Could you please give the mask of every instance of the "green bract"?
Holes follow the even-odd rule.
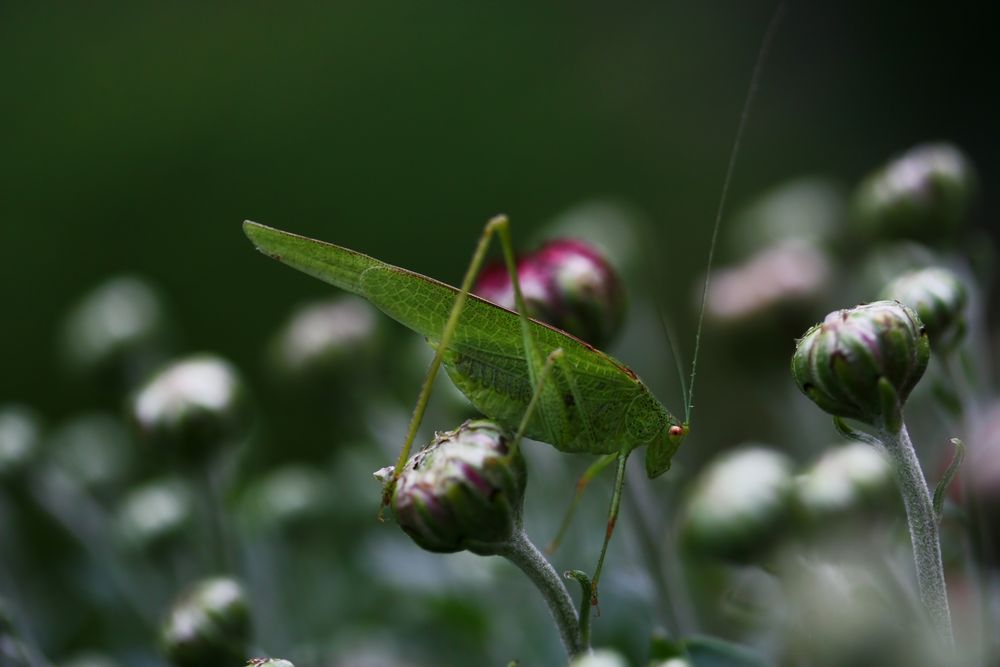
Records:
[[[967,216],[976,187],[975,172],[967,159],[955,146],[945,143],[918,145],[866,178],[855,193],[854,208],[855,222],[863,235],[884,238],[904,237],[928,240],[948,238],[954,235]]]
[[[740,562],[751,559],[768,548],[782,530],[790,511],[793,488],[792,464],[788,458],[776,451],[757,446],[725,453],[711,464],[697,480],[689,496],[683,520],[682,533],[686,549],[698,555]]]
[[[248,411],[246,391],[235,369],[227,362],[215,356],[202,354],[173,363],[153,376],[139,391],[132,402],[132,414],[141,434],[155,445],[163,447],[185,460],[202,461],[223,445],[238,441],[246,435],[248,428]]]
[[[435,552],[454,552],[467,549],[474,553],[487,554],[494,553],[496,546],[507,542],[519,525],[526,479],[526,466],[519,451],[512,456],[508,453],[509,435],[495,423],[487,420],[466,421],[458,429],[438,435],[434,442],[410,458],[400,476],[392,498],[392,509],[401,527],[422,548]]]
[[[903,274],[889,284],[882,293],[885,298],[895,300],[905,304],[915,310],[926,329],[931,346],[936,351],[947,351],[953,349],[962,339],[965,329],[965,320],[964,311],[967,301],[967,292],[963,283],[952,271],[941,267],[933,267]]]
[[[799,388],[823,410],[835,416],[854,419],[877,426],[886,425],[895,428],[902,405],[923,374],[929,359],[929,340],[919,317],[908,307],[895,301],[880,301],[830,313],[823,322],[812,327],[798,342],[792,361],[792,373]]]
[[[220,577],[201,581],[183,595],[174,606],[161,632],[162,647],[169,661],[176,667],[225,667],[242,665],[247,659],[247,648],[251,632],[251,616],[248,602],[241,586],[235,580]]]

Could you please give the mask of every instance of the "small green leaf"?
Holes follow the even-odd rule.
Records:
[[[964,444],[959,438],[952,438],[951,442],[955,447],[955,452],[952,461],[942,476],[935,489],[933,497],[933,504],[935,513],[939,522],[941,520],[945,498],[948,488],[956,475],[964,459],[966,449]]]

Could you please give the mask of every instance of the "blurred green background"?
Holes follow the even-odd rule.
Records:
[[[484,220],[499,211],[510,214],[519,237],[571,204],[597,196],[619,197],[646,213],[654,223],[668,282],[655,289],[688,334],[692,284],[700,274],[725,165],[757,49],[774,2],[573,4],[571,8],[538,3],[110,3],[3,3],[0,7],[0,122],[4,139],[0,162],[0,294],[5,309],[0,334],[0,397],[44,406],[50,417],[65,414],[89,399],[63,386],[54,355],[54,325],[80,293],[113,273],[138,272],[162,287],[183,327],[184,348],[218,350],[253,374],[263,343],[291,302],[327,292],[323,286],[257,256],[239,231],[244,217],[339,243],[450,282],[457,282]],[[922,140],[946,137],[969,151],[988,190],[998,170],[994,57],[983,8],[958,2],[926,9],[899,3],[790,3],[762,82],[733,184],[732,207],[788,177],[821,172],[851,183],[889,155]],[[991,221],[997,206],[987,198],[981,217]]]

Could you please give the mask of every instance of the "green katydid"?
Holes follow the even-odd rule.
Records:
[[[408,457],[441,364],[455,384],[484,415],[517,432],[515,447],[521,435],[552,445],[562,451],[601,455],[582,477],[582,483],[616,460],[618,465],[603,544],[592,581],[593,601],[618,513],[628,457],[634,449],[646,446],[645,469],[651,479],[668,471],[673,456],[688,434],[701,330],[714,251],[738,151],[766,53],[782,13],[780,6],[773,16],[760,49],[729,159],[713,227],[696,335],[690,387],[685,390],[685,420],[679,420],[656,399],[633,371],[617,360],[565,332],[528,317],[520,288],[508,220],[501,215],[487,223],[460,289],[342,247],[246,221],[243,230],[260,252],[321,280],[364,297],[389,316],[423,336],[436,350],[417,401],[402,451],[383,491],[383,507],[391,496],[395,483]],[[514,290],[516,311],[508,310],[470,293],[494,233],[498,235]]]
[[[281,262],[331,284],[364,297],[389,316],[425,337],[437,349],[418,401],[404,446],[394,471],[397,476],[407,460],[437,372],[442,363],[453,382],[484,415],[532,439],[551,444],[561,451],[602,455],[587,474],[591,475],[617,460],[618,470],[606,537],[593,581],[596,587],[617,514],[627,459],[633,450],[646,445],[645,468],[652,479],[669,469],[671,458],[688,433],[688,427],[661,405],[636,375],[622,363],[565,332],[528,317],[519,285],[507,218],[499,216],[488,223],[460,289],[348,249],[246,221],[243,230],[259,250]],[[508,310],[469,293],[493,234],[499,234],[504,256],[513,282],[517,312]],[[538,382],[547,362],[551,367],[545,382]],[[386,485],[386,499],[391,495],[394,477]],[[533,412],[528,411],[534,397]]]

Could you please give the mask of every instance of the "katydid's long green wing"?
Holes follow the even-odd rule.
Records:
[[[389,316],[435,343],[440,337],[458,289],[409,270],[396,267],[351,250],[247,221],[243,224],[246,235],[260,251],[281,262],[328,283],[364,297]],[[636,398],[654,400],[632,371],[614,359],[562,331],[532,320],[531,332],[543,355],[561,346],[565,353],[564,362],[574,377],[577,392],[566,391],[565,402],[572,417],[565,433],[542,433],[529,428],[529,437],[546,441],[562,450],[609,454],[619,450],[625,441],[643,445],[623,422],[631,404]],[[532,394],[517,314],[470,294],[446,359],[446,370],[459,387],[484,414],[511,427],[516,426]],[[583,423],[588,423],[591,432],[585,434]],[[564,378],[559,386],[569,387]]]

